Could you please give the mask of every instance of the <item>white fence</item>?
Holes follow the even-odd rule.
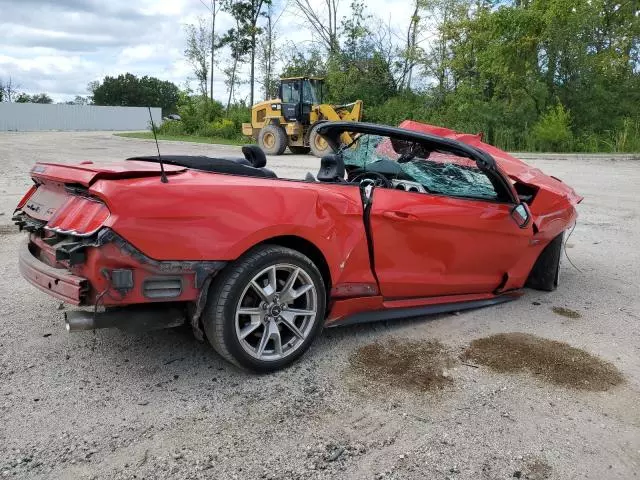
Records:
[[[36,131],[59,130],[65,131],[84,130],[115,130],[120,131],[149,129],[150,120],[148,111],[146,107],[126,107],[52,104],[10,103],[0,103],[0,131]],[[162,121],[161,108],[151,108],[153,119],[158,127]]]

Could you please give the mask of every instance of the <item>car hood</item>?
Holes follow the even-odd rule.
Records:
[[[577,194],[574,189],[564,183],[558,178],[544,174],[541,170],[533,167],[505,152],[489,144],[482,142],[482,135],[465,134],[446,128],[409,120],[405,120],[398,126],[405,129],[439,136],[456,140],[484,151],[492,156],[495,160],[502,172],[515,181],[543,189],[567,199],[571,204],[576,205],[584,198]]]

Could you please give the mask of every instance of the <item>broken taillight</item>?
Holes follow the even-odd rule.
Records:
[[[89,236],[96,232],[104,223],[110,215],[110,211],[106,205],[97,199],[79,196],[70,196],[57,210],[49,220],[45,228],[54,232],[79,236]]]
[[[16,207],[16,211],[22,209],[27,202],[35,192],[37,190],[38,186],[34,184],[30,188],[22,198]]]

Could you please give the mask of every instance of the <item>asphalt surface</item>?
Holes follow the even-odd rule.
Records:
[[[152,142],[114,137],[108,133],[1,133],[0,138],[0,452],[0,478],[73,479],[176,478],[251,479],[255,478],[450,479],[628,479],[637,477],[640,466],[640,218],[640,162],[620,157],[534,157],[528,161],[575,187],[586,198],[579,208],[580,219],[566,250],[577,270],[564,258],[560,289],[552,293],[529,291],[517,301],[484,309],[430,318],[326,330],[301,360],[285,371],[266,376],[245,374],[218,357],[207,344],[198,343],[186,328],[132,335],[113,330],[67,334],[58,302],[25,283],[17,271],[17,249],[23,238],[9,223],[13,207],[29,185],[28,171],[35,161],[75,162],[88,159],[100,162],[156,152]],[[352,367],[349,360],[357,349],[375,342],[408,339],[417,342],[440,341],[456,357],[473,339],[503,332],[522,332],[565,342],[614,364],[624,376],[624,383],[605,392],[590,392],[551,384],[533,373],[497,373],[487,368],[455,361],[446,371],[447,385],[434,391],[417,391],[402,384],[382,386]],[[269,166],[282,176],[300,178],[319,167],[316,158],[287,155],[269,159]],[[162,141],[162,153],[239,155],[238,148]],[[556,306],[579,312],[580,318],[566,318],[551,311]]]

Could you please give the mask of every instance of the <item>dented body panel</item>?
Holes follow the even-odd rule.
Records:
[[[170,181],[161,183],[157,162],[131,160],[102,166],[86,162],[78,165],[36,164],[31,173],[36,186],[19,205],[13,220],[30,235],[19,255],[21,273],[35,286],[59,299],[77,305],[114,307],[160,303],[182,304],[191,310],[194,328],[206,302],[208,288],[218,272],[231,265],[257,244],[272,243],[299,249],[311,258],[322,272],[329,294],[326,324],[342,324],[369,311],[375,319],[380,312],[433,312],[482,306],[512,299],[524,286],[533,267],[547,245],[576,222],[576,204],[583,199],[563,183],[486,144],[477,136],[459,134],[447,129],[409,122],[405,128],[457,140],[447,143],[472,156],[456,158],[457,165],[468,166],[476,151],[467,146],[481,149],[494,178],[503,187],[503,196],[472,199],[428,191],[417,193],[377,187],[366,192],[360,184],[344,182],[312,182],[226,174],[169,164],[164,167]],[[532,221],[520,226],[514,219],[513,211],[521,202],[531,211]]]

